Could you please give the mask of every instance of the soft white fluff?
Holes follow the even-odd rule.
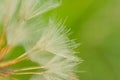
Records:
[[[3,8],[5,12],[4,13],[5,18],[4,21],[5,26],[6,26],[11,22],[12,16],[13,18],[15,11],[16,13],[17,6],[19,2],[19,0],[4,0],[3,4],[4,4]]]
[[[22,4],[20,13],[22,17],[23,16],[26,17],[24,18],[28,20],[37,16],[46,12],[59,6],[60,4],[61,3],[57,1],[59,0],[22,0]]]
[[[8,42],[7,40],[8,44],[8,45],[15,46],[22,43],[26,40],[27,40],[29,33],[29,29],[23,28],[25,27],[25,23],[26,22],[22,21],[18,23],[17,22],[8,26],[7,26],[6,30],[7,34],[7,38]]]
[[[45,24],[45,20],[44,22],[43,18],[39,18],[39,22],[38,20],[36,21],[37,20],[33,20],[32,21],[33,17],[35,17],[50,10],[55,8],[59,6],[61,4],[56,0],[20,0],[22,1],[16,0],[6,0],[1,3],[4,3],[3,9],[2,9],[5,13],[4,12],[5,19],[2,21],[5,23],[3,23],[5,27],[4,27],[6,30],[7,40],[8,44],[12,46],[15,46],[19,44],[25,45],[24,46],[27,50],[31,48],[32,46],[33,48],[33,46],[40,36],[43,28]],[[19,12],[18,10],[16,13],[16,10],[18,7],[19,4],[20,6]],[[29,19],[31,19],[32,20],[30,23]],[[20,4],[21,2],[21,6]],[[14,15],[15,13],[15,17]],[[34,35],[34,39],[33,37]]]
[[[55,23],[55,21],[51,19],[48,25],[45,29],[40,39],[37,43],[35,47],[34,45],[34,50],[28,54],[29,58],[33,61],[43,66],[45,66],[46,70],[46,71],[42,73],[44,74],[39,75],[35,75],[30,79],[33,80],[77,80],[77,78],[75,79],[72,78],[75,77],[73,73],[72,72],[74,68],[78,63],[76,63],[80,60],[74,55],[75,51],[73,50],[76,44],[75,43],[73,44],[70,39],[69,39],[67,34],[68,32],[68,30],[65,30],[65,29],[62,23],[60,22]]]
[[[41,36],[41,37],[35,46],[36,50],[36,52],[32,52],[28,54],[31,60],[35,62],[43,64],[44,63],[46,63],[46,61],[40,59],[47,58],[48,58],[49,61],[49,57],[50,55],[52,56],[54,55],[61,56],[61,57],[75,61],[76,61],[80,60],[78,58],[74,56],[74,53],[76,53],[74,50],[75,45],[78,46],[74,43],[72,43],[72,42],[68,37],[67,33],[68,33],[67,29],[66,31],[62,23],[60,22],[55,23],[54,20],[50,20],[49,24],[48,25],[44,30]],[[44,56],[44,57],[41,55],[45,55],[47,56]],[[50,54],[48,57],[47,55],[49,54]]]
[[[56,56],[48,62],[45,66],[46,67],[46,71],[44,72],[40,75],[35,75],[29,80],[73,80],[73,76],[74,78],[74,80],[75,80],[75,78],[74,74],[72,72],[73,68],[78,64],[76,62],[69,60]],[[77,80],[77,77],[76,79]]]
[[[41,65],[46,68],[46,71],[42,72],[44,73],[40,75],[35,75],[30,79],[33,80],[72,80],[73,74],[72,72],[74,68],[79,60],[75,55],[76,51],[75,53],[74,49],[77,45],[78,46],[74,41],[69,39],[68,36],[68,34],[69,30],[66,30],[63,23],[60,21],[58,22],[53,19],[50,19],[48,24],[42,17],[37,17],[44,13],[59,6],[60,4],[60,2],[56,0],[3,0],[0,4],[3,3],[3,5],[0,5],[0,10],[4,11],[2,12],[0,12],[0,15],[4,16],[6,17],[2,17],[0,16],[0,23],[2,19],[5,32],[6,32],[6,36],[8,45],[12,46],[12,47],[16,46],[20,44],[24,46],[26,50],[26,53],[17,58],[20,58],[26,56],[28,56],[30,60],[37,63],[41,66]],[[33,72],[36,73],[40,73],[38,72]]]

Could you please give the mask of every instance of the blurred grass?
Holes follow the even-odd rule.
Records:
[[[77,49],[81,52],[78,55],[85,60],[79,67],[80,72],[81,71],[86,71],[82,73],[78,73],[80,80],[120,80],[120,41],[120,17],[120,0],[63,0],[63,2],[62,6],[58,9],[57,10],[58,15],[61,17],[68,17],[66,24],[68,27],[72,28],[72,31],[73,33],[71,37],[76,39],[80,42],[83,44]]]

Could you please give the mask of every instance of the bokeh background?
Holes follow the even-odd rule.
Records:
[[[76,54],[81,57],[84,61],[79,67],[79,71],[82,71],[78,73],[80,80],[120,80],[120,0],[63,0],[62,6],[56,9],[57,15],[64,18],[65,17],[67,17],[66,26],[71,28],[72,33],[71,38],[77,39],[77,41],[81,43],[81,45],[78,49],[78,51],[80,51],[80,53]]]

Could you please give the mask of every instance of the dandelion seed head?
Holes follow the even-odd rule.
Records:
[[[47,51],[43,50],[38,50],[31,52],[29,55],[30,59],[34,62],[36,62],[41,65],[44,65],[50,61],[55,55]],[[33,53],[35,54],[30,54]],[[34,56],[33,57],[33,55],[34,55]]]
[[[23,16],[28,20],[42,14],[46,12],[59,6],[60,6],[60,4],[58,0],[43,0],[45,1],[41,0],[26,0],[22,1],[22,7],[21,5],[20,15]]]
[[[45,28],[40,38],[35,47],[36,47],[36,51],[32,52],[28,54],[29,58],[33,61],[43,65],[44,64],[49,61],[53,57],[57,55],[58,56],[62,56],[60,57],[66,58],[70,60],[77,61],[79,61],[79,58],[75,56],[74,57],[75,51],[73,50],[73,46],[76,47],[73,45],[77,45],[75,43],[73,44],[71,40],[68,38],[67,33],[68,33],[67,30],[66,31],[62,23],[61,22],[56,24],[53,20],[47,25],[49,26]],[[42,55],[47,55],[45,56]]]
[[[32,47],[38,39],[40,37],[42,30],[43,25],[41,25],[46,23],[44,21],[43,18],[39,19],[39,21],[35,22],[36,21],[32,21],[32,25],[30,22],[29,24],[29,19],[37,16],[48,11],[57,7],[60,5],[58,1],[56,0],[46,0],[46,2],[41,0],[25,0],[17,1],[19,0],[13,1],[15,0],[8,1],[10,0],[6,0],[3,2],[7,5],[5,6],[4,4],[5,12],[5,13],[9,13],[4,15],[8,15],[6,17],[5,23],[7,35],[8,43],[9,44],[14,46],[20,44],[24,45],[24,46],[27,50],[31,48],[32,48]],[[16,8],[21,1],[21,3],[20,10],[17,15],[20,16],[15,20],[13,21],[12,19],[16,11]],[[34,39],[32,38],[34,35]],[[39,22],[39,26],[38,24]],[[43,24],[40,24],[41,23]],[[40,27],[37,27],[38,26]]]
[[[7,18],[11,18],[14,14],[16,10],[16,8],[18,4],[19,1],[17,0],[5,0],[4,5],[6,9],[5,9],[7,16]]]
[[[7,33],[7,37],[8,45],[16,46],[17,45],[22,43],[27,39],[29,32],[26,28],[24,28],[25,23],[23,22],[22,22],[18,24],[17,23],[15,24],[11,24],[11,25],[7,27],[6,31]]]
[[[54,54],[57,55],[67,58],[74,59],[74,60],[76,59],[77,61],[77,58],[73,56],[75,53],[74,49],[73,51],[73,46],[76,45],[75,43],[73,44],[70,39],[69,40],[67,33],[68,33],[67,29],[66,31],[62,23],[61,22],[57,23],[54,22],[54,20],[50,20],[49,25],[48,23],[48,28],[47,26],[43,33],[39,41],[38,41],[36,46],[41,50],[45,50]]]
[[[15,64],[29,58],[32,62],[38,63],[39,66],[25,69],[15,70],[19,72],[15,72],[13,69],[13,74],[20,74],[18,75],[25,74],[39,74],[37,75],[33,75],[31,79],[29,80],[73,80],[70,73],[72,73],[74,75],[73,71],[75,66],[79,63],[76,62],[80,61],[78,57],[75,56],[76,51],[74,51],[74,47],[75,48],[79,45],[77,44],[76,44],[74,40],[70,40],[68,36],[69,32],[64,25],[65,24],[61,22],[63,21],[57,21],[54,19],[53,18],[48,21],[50,22],[45,21],[42,17],[42,14],[46,13],[46,12],[58,7],[61,3],[57,0],[1,0],[0,3],[0,11],[1,9],[0,16],[0,23],[2,23],[3,29],[5,33],[5,39],[7,40],[7,44],[4,46],[10,46],[14,47],[20,44],[21,45],[26,49],[26,52],[21,55],[14,60],[10,61],[5,63],[5,67],[11,65]],[[36,72],[27,72],[27,70],[37,69],[41,69],[39,68],[45,68],[46,70],[41,73],[40,71]]]
[[[47,71],[46,71],[41,75],[43,76],[35,75],[30,79],[33,80],[41,79],[46,80],[72,80],[71,76],[70,78],[70,73],[72,73],[72,71],[77,64],[78,64],[77,61],[81,61],[73,54],[75,54],[74,47],[76,47],[75,43],[69,39],[67,34],[68,32],[64,27],[62,23],[61,22],[56,24],[53,19],[51,22],[51,19],[48,25],[49,26],[45,28],[43,33],[40,38],[35,47],[37,52],[37,53],[34,54],[30,53],[28,55],[29,57],[32,61],[37,63],[46,67]],[[47,54],[44,52],[48,52],[46,53],[50,55],[47,55],[46,55]],[[41,55],[45,55],[47,56],[44,56]],[[50,56],[51,55],[53,56]]]
[[[74,66],[75,66],[78,64],[74,62],[60,57],[56,56],[52,59],[45,65],[47,70],[46,69],[46,73],[45,71],[42,75],[35,75],[29,80],[36,80],[40,79],[45,80],[72,80],[71,76],[70,78],[70,73],[72,73],[73,74],[71,70],[73,70]]]

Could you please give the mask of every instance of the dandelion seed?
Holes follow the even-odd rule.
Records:
[[[53,59],[48,62],[45,66],[47,70],[41,75],[35,75],[30,79],[33,80],[39,80],[37,79],[44,80],[74,80],[76,79],[72,79],[73,73],[72,72],[72,71],[75,65],[76,67],[77,63],[72,61],[68,60],[67,59],[56,56],[53,58]],[[71,73],[72,75],[72,76],[70,75]]]
[[[7,24],[7,27],[5,28],[7,33],[8,44],[12,45],[14,46],[19,44],[23,44],[23,45],[31,39],[31,42],[32,40],[34,44],[34,40],[30,37],[33,36],[37,37],[35,39],[35,41],[38,39],[36,39],[38,36],[36,34],[40,35],[41,32],[40,31],[36,32],[37,27],[33,25],[34,23],[32,25],[28,25],[28,20],[24,19],[26,20],[23,19],[26,18],[28,15],[28,18],[30,18],[36,15],[39,15],[40,14],[46,12],[59,6],[60,5],[58,1],[56,0],[46,0],[46,2],[43,1],[44,3],[40,3],[42,2],[42,0],[20,0],[22,1],[20,10],[20,14],[17,15],[19,16],[16,20],[12,21],[8,21],[9,18],[6,15],[7,23],[5,20],[5,24]],[[5,14],[7,15],[11,15],[9,16],[13,17],[13,13],[14,13],[16,9],[16,5],[21,1],[18,1],[14,2],[14,0],[11,1],[7,0],[10,5],[9,4],[8,9],[10,8],[10,10],[6,10],[7,11],[12,11],[10,12],[5,12],[7,13],[11,13],[9,14]],[[41,23],[39,26],[39,31],[40,29],[40,28],[42,25]],[[36,14],[33,12],[36,12],[37,10],[37,13]],[[9,24],[8,26],[8,23],[9,22],[12,22],[10,23]],[[40,23],[40,19],[39,22],[36,24]],[[22,18],[23,16],[24,18]],[[11,5],[13,6],[10,6]],[[35,14],[32,14],[33,13]],[[33,27],[30,27],[31,26]]]
[[[47,62],[40,59],[47,57],[48,58],[51,56],[48,54],[51,54],[52,57],[54,54],[71,60],[79,61],[79,60],[78,58],[74,56],[75,52],[76,51],[74,51],[72,46],[76,45],[74,44],[72,44],[70,39],[69,41],[69,37],[68,39],[66,32],[67,33],[63,27],[64,26],[60,23],[57,23],[57,24],[52,20],[50,20],[50,22],[44,31],[40,39],[37,43],[35,47],[36,47],[37,51],[37,52],[33,54],[29,53],[31,54],[28,54],[33,61],[42,63],[46,63]],[[43,56],[41,55],[45,55],[47,56]],[[49,59],[48,60],[49,62]],[[49,57],[48,56],[49,55]]]
[[[80,62],[79,58],[75,56],[75,53],[74,48],[78,46],[74,41],[69,39],[68,36],[69,30],[66,30],[62,21],[57,22],[55,19],[50,19],[48,24],[42,17],[42,14],[46,13],[48,11],[60,6],[61,3],[57,0],[0,0],[0,27],[2,27],[0,31],[0,79],[4,79],[6,77],[10,77],[14,75],[30,75],[28,74],[34,75],[29,79],[32,80],[77,80],[74,73],[73,72],[75,66]],[[22,45],[25,49],[26,51],[21,55],[12,60],[4,61],[4,60],[13,48],[17,46],[18,45]],[[25,67],[20,69],[8,69],[8,67],[12,66],[26,60],[29,60],[38,64],[38,66],[30,66],[26,68]],[[12,78],[12,80],[17,80],[14,78]],[[10,53],[13,55],[15,54]]]
[[[33,18],[48,11],[57,7],[60,6],[60,2],[57,0],[43,0],[45,1],[39,0],[23,0],[25,1],[22,0],[22,4],[20,12],[21,15],[19,16],[24,16],[25,19],[28,20]]]

